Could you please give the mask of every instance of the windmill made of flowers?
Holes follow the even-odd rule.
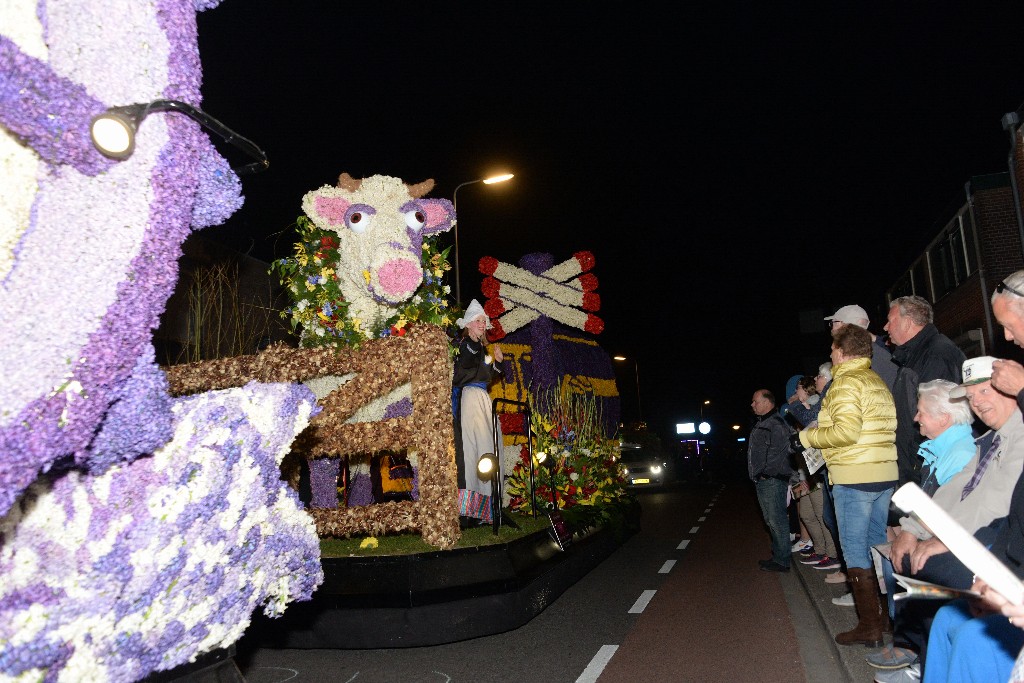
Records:
[[[486,297],[484,309],[492,321],[491,341],[503,340],[501,346],[506,357],[512,361],[512,375],[492,390],[492,396],[525,402],[531,394],[536,397],[554,390],[593,395],[599,403],[607,432],[613,433],[619,417],[619,402],[611,359],[592,337],[603,331],[604,323],[596,314],[600,307],[597,277],[591,272],[596,262],[592,253],[581,250],[568,260],[555,264],[552,254],[538,253],[525,255],[516,266],[486,256],[479,261],[479,269],[485,276],[480,289]],[[523,433],[521,414],[505,413],[500,416],[506,439],[513,441]]]

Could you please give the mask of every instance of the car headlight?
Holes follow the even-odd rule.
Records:
[[[656,465],[651,467],[651,473],[656,474],[660,474],[662,470],[662,468],[660,465]]]

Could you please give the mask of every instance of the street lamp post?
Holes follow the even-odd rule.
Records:
[[[455,282],[455,296],[457,305],[461,307],[460,275],[459,252],[458,227],[457,198],[457,194],[459,189],[465,186],[478,183],[489,184],[507,181],[515,176],[510,173],[484,178],[464,182],[456,186],[453,195],[453,208],[455,211],[456,217],[453,224],[455,253],[454,258]]]
[[[641,423],[643,421],[642,414],[641,400],[640,396],[639,377],[638,363],[635,358],[632,359],[635,370],[635,380],[637,397],[638,407],[638,419]],[[629,359],[624,356],[618,355],[613,357],[614,360],[621,362]]]

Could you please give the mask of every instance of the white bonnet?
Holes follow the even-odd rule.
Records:
[[[460,329],[464,329],[468,323],[479,317],[484,317],[486,324],[486,329],[492,329],[492,323],[479,302],[475,299],[472,299],[466,311],[464,317],[460,318],[456,321]]]

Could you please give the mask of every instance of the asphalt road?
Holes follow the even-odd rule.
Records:
[[[501,634],[432,647],[360,650],[260,650],[242,652],[234,659],[248,683],[282,683],[286,681],[401,682],[418,683],[522,682],[633,683],[637,681],[760,681],[781,683],[853,680],[838,657],[827,626],[795,572],[784,575],[759,572],[756,561],[768,555],[768,540],[749,482],[733,481],[728,483],[676,484],[664,490],[641,493],[641,530],[525,626]]]

